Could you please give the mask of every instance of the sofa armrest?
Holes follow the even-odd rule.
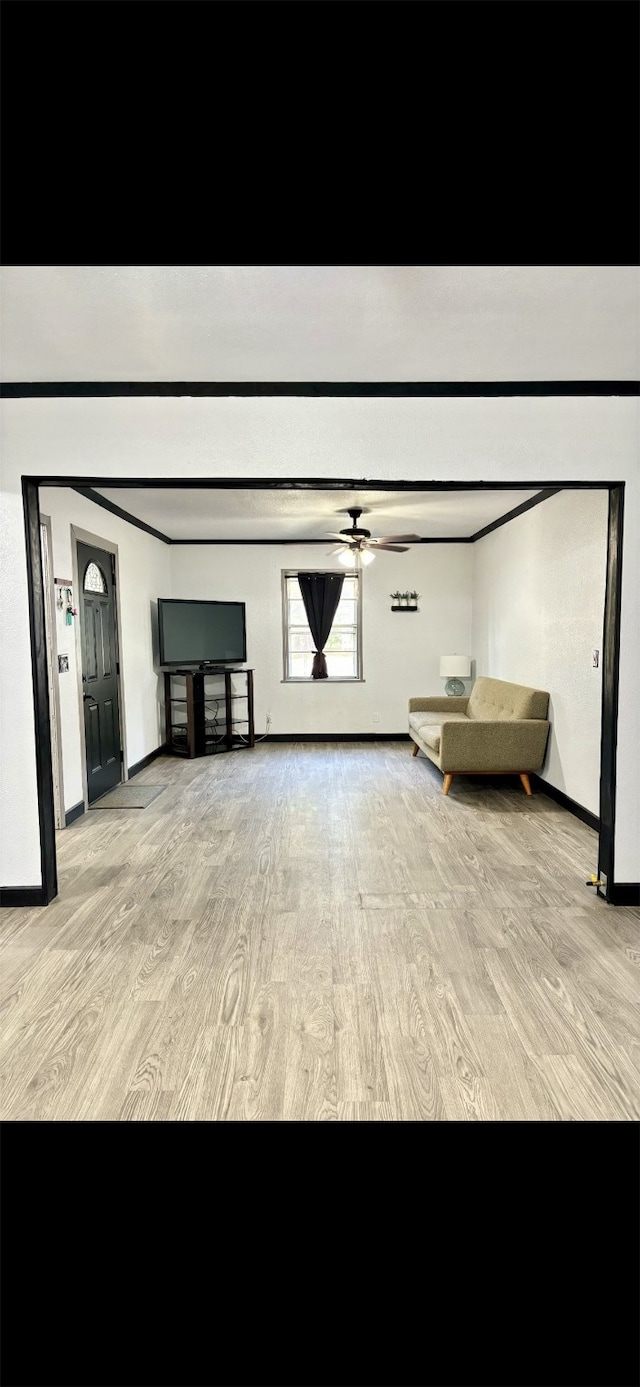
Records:
[[[543,764],[550,723],[541,719],[529,720],[514,720],[442,722],[439,758],[440,769],[445,773],[482,772],[526,772],[539,770]]]
[[[434,696],[432,697],[418,697],[409,699],[409,712],[419,712],[424,711],[465,713],[469,700],[469,696]]]

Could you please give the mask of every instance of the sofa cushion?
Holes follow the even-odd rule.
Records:
[[[425,725],[426,714],[422,713],[409,713],[409,724],[410,728],[419,733],[422,726]]]
[[[532,719],[546,719],[550,694],[546,692],[500,680],[480,676],[476,680],[471,693],[466,713],[469,719],[490,721]]]
[[[421,740],[435,752],[438,753],[440,748],[441,732],[441,725],[423,725],[419,733]]]
[[[466,714],[456,713],[446,713],[439,711],[437,712],[418,712],[409,714],[409,724],[417,733],[421,735],[421,729],[430,726],[435,726],[438,732],[443,721],[468,721]]]

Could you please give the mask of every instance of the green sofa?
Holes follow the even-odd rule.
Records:
[[[477,678],[469,697],[417,697],[409,700],[409,733],[415,744],[413,751],[415,757],[420,749],[444,774],[443,794],[448,794],[454,775],[469,774],[518,774],[527,795],[532,794],[528,774],[542,769],[550,725],[547,719],[549,696],[548,692],[482,676]]]

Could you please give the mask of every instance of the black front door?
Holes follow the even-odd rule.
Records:
[[[82,680],[88,791],[89,804],[100,797],[121,781],[121,765],[115,627],[115,595],[112,571],[112,555],[98,548],[79,542],[77,547],[79,580],[81,592],[80,609],[82,660]]]

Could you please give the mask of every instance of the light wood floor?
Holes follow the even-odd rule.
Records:
[[[9,1120],[635,1120],[640,1117],[640,910],[608,907],[584,883],[596,866],[596,835],[542,794],[527,800],[517,779],[507,789],[459,779],[445,799],[440,775],[426,758],[412,759],[410,744],[265,744],[250,750],[193,761],[159,758],[138,779],[168,788],[147,810],[93,811],[58,836],[60,895],[47,909],[2,911],[0,919],[0,972],[2,984],[1,1115]]]

